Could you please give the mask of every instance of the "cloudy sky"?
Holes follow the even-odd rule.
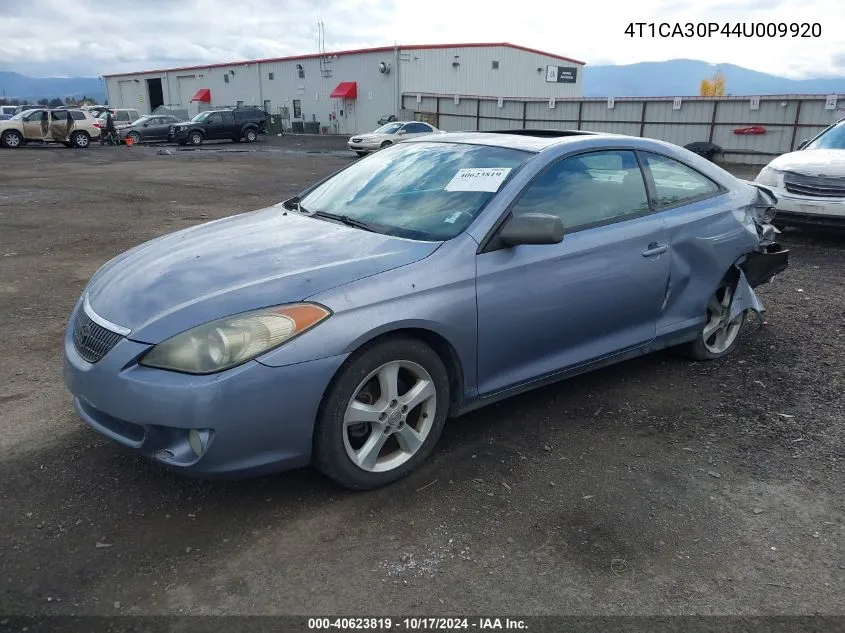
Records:
[[[107,73],[317,52],[317,19],[321,14],[326,27],[326,46],[331,50],[394,44],[507,41],[580,59],[591,65],[628,63],[684,57],[719,63],[731,63],[789,77],[845,76],[845,0],[599,0],[579,3],[548,0],[500,1],[499,8],[490,0],[199,0],[0,0],[0,68],[37,76],[95,76]],[[820,38],[632,38],[623,33],[630,22],[700,22],[819,22],[822,34]]]

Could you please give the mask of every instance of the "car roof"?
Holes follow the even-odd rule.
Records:
[[[435,136],[428,136],[417,139],[410,139],[404,142],[445,142],[475,144],[501,147],[526,151],[539,152],[551,146],[587,136],[605,136],[609,138],[619,138],[618,135],[596,133],[587,131],[559,130],[506,130],[497,132],[452,132]]]

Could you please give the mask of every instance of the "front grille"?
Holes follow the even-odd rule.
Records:
[[[815,197],[845,197],[845,178],[839,177],[816,176],[791,172],[784,173],[784,185],[787,191],[794,194]]]
[[[75,319],[72,336],[75,348],[82,357],[90,363],[96,363],[122,339],[123,335],[105,328],[96,323],[85,313],[84,309],[80,309]]]

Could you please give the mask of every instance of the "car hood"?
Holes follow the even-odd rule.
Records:
[[[845,177],[845,150],[829,149],[810,149],[787,153],[770,162],[769,167],[783,171],[793,171],[805,174],[816,175],[839,176]]]
[[[187,228],[140,245],[107,262],[92,278],[86,290],[90,306],[100,317],[131,330],[130,339],[154,344],[196,325],[239,312],[302,300],[322,291],[425,258],[437,249],[440,243],[413,241],[366,231],[288,212],[280,205]]]

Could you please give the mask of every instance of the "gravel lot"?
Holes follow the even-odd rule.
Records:
[[[0,507],[0,614],[306,614],[310,613],[723,614],[845,614],[845,432],[845,238],[786,233],[793,260],[788,272],[758,292],[769,311],[762,329],[748,328],[735,355],[714,363],[693,364],[666,352],[632,361],[521,396],[450,422],[432,459],[410,478],[379,492],[347,494],[310,469],[242,482],[211,483],[178,478],[100,438],[76,418],[61,379],[61,340],[67,317],[86,280],[104,261],[139,242],[180,228],[271,204],[352,159],[329,142],[288,137],[248,147],[225,145],[158,156],[154,148],[31,148],[0,152]]]

